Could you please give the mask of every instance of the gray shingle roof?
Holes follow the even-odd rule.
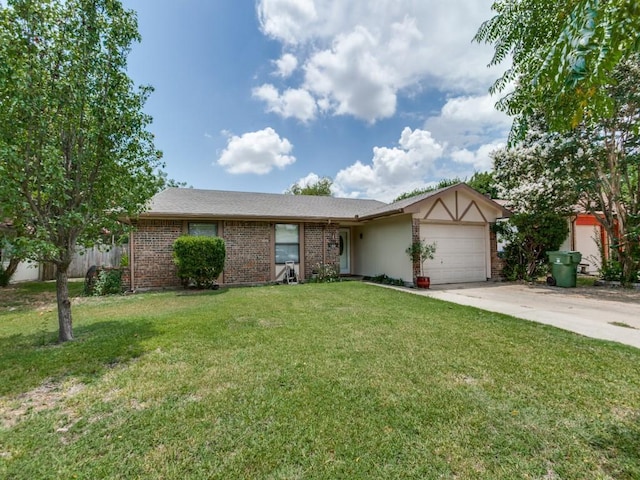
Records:
[[[431,197],[437,196],[450,189],[464,189],[491,203],[507,217],[507,210],[464,184],[457,184],[448,187],[418,195],[389,204],[375,200],[365,199],[338,198],[334,197],[242,192],[177,188],[169,188],[154,196],[148,209],[141,217],[167,218],[186,217],[240,218],[289,219],[326,219],[346,221],[363,220],[405,212],[406,208]]]
[[[386,205],[382,202],[374,200],[354,199],[317,196],[294,195],[191,189],[180,188],[169,188],[154,196],[147,212],[143,213],[142,217],[181,217],[185,216],[204,217],[270,218],[339,219],[353,219],[358,215],[362,215]]]

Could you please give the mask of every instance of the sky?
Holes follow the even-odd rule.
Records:
[[[444,178],[468,178],[476,171],[491,170],[490,152],[505,144],[511,120],[493,107],[497,99],[489,96],[488,89],[504,68],[488,67],[493,47],[471,41],[481,22],[491,17],[491,0],[123,0],[124,6],[137,12],[141,42],[134,45],[128,60],[129,74],[137,85],[151,85],[155,88],[144,109],[152,116],[156,147],[162,150],[168,176],[196,188],[253,192],[282,193],[295,183],[304,185],[325,176],[333,179],[333,194],[340,197],[370,198],[388,202],[404,192],[432,185]]]

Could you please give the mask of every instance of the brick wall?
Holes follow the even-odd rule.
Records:
[[[143,289],[173,287],[181,286],[177,276],[172,254],[174,241],[183,233],[183,222],[166,220],[139,220],[135,226],[133,237],[133,260],[135,269],[132,289]]]
[[[225,267],[219,281],[227,285],[245,285],[267,283],[274,280],[275,271],[274,232],[272,222],[232,221],[220,222],[220,231],[226,244],[226,256]],[[176,238],[183,234],[183,221],[141,220],[137,224],[133,237],[134,286],[127,280],[124,286],[128,289],[148,289],[178,287],[181,285],[177,276],[172,254],[173,244]],[[339,265],[339,225],[317,224],[301,224],[301,238],[305,277],[310,279],[313,265],[320,263]]]
[[[305,278],[309,279],[312,274],[313,267],[318,264],[330,264],[339,266],[340,261],[339,244],[339,226],[335,224],[313,224],[309,223],[304,225],[304,266]]]
[[[223,235],[226,245],[226,251],[227,255],[223,277],[225,284],[258,284],[272,281],[272,267],[275,255],[272,238],[273,234],[273,226],[268,222],[254,222],[224,221]]]
[[[498,256],[497,245],[497,236],[493,228],[490,229],[491,269],[491,278],[496,280],[502,278],[503,260]]]

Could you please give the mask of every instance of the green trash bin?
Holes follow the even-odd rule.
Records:
[[[582,257],[581,253],[576,251],[551,251],[547,253],[551,265],[552,283],[560,287],[576,287],[577,275],[577,269]]]

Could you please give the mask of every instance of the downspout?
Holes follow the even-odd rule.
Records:
[[[130,289],[133,293],[135,290],[135,259],[134,252],[135,250],[134,245],[135,247],[134,233],[131,229],[129,236],[129,249],[130,277]]]

